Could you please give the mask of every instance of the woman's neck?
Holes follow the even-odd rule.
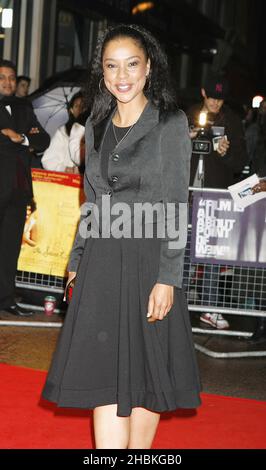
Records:
[[[121,127],[128,127],[134,124],[138,120],[144,109],[148,101],[144,94],[138,101],[134,100],[128,103],[122,103],[117,100],[117,108],[115,113],[113,117],[113,122],[116,126]]]

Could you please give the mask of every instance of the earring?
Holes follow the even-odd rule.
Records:
[[[98,87],[99,85],[99,90],[102,95],[104,92],[101,87],[101,83],[103,79],[104,81],[104,77],[101,77],[100,82],[99,80],[99,84]]]

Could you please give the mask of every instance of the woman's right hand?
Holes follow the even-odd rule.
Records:
[[[64,292],[64,296],[63,301],[66,301],[66,294],[67,288],[70,283],[74,278],[75,280],[76,274],[76,272],[69,272],[68,274],[68,278],[65,288]]]

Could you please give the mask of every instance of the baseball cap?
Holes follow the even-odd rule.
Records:
[[[228,83],[225,77],[220,75],[212,75],[208,77],[207,78],[203,86],[204,89],[208,98],[211,98],[223,100],[227,97],[228,91]]]

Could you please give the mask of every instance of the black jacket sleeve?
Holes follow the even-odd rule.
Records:
[[[86,198],[85,204],[82,209],[82,213],[73,245],[68,265],[68,271],[76,272],[78,268],[79,264],[84,248],[86,238],[81,235],[81,229],[80,231],[81,224],[83,224],[90,213],[89,203],[95,203],[95,195],[94,191],[89,182],[86,175],[86,170],[91,149],[93,148],[94,143],[93,128],[89,119],[87,120],[85,131],[85,147],[86,149],[85,156],[84,190]]]
[[[162,134],[161,145],[161,154],[162,158],[161,173],[161,179],[163,186],[163,199],[165,211],[165,236],[161,241],[159,273],[157,282],[182,288],[184,254],[187,235],[187,225],[188,193],[190,169],[191,151],[191,140],[189,136],[187,118],[183,112],[179,110],[178,114],[172,115],[166,124]],[[179,236],[172,238],[169,234],[167,226],[172,217],[176,226],[179,230]],[[173,211],[168,212],[167,203],[173,203]]]
[[[30,107],[29,106],[28,111],[30,115],[29,123],[30,121],[30,126],[29,130],[25,134],[29,141],[29,146],[35,150],[33,151],[40,152],[44,152],[48,147],[50,143],[50,137],[48,133],[43,129],[36,116],[32,108]],[[35,134],[31,134],[30,131],[33,128],[38,128],[39,132]]]

